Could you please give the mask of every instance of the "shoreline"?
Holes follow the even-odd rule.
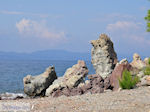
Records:
[[[47,111],[56,112],[80,112],[104,112],[132,112],[149,112],[150,110],[150,87],[146,86],[142,87],[139,87],[135,89],[128,90],[114,91],[115,92],[108,91],[103,93],[97,94],[89,94],[89,93],[82,95],[72,96],[68,97],[64,96],[61,96],[57,98],[50,97],[46,97],[31,99],[27,99],[9,100],[0,100],[0,103],[5,103],[3,102],[12,103],[10,102],[17,103],[29,103],[31,108],[30,109],[31,112],[43,112]]]

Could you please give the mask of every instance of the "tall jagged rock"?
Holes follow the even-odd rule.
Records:
[[[104,78],[110,75],[112,72],[117,62],[117,55],[115,51],[114,50],[113,43],[110,39],[106,34],[101,34],[98,40],[92,40],[91,43],[93,45],[92,52],[92,59],[91,61],[96,71],[96,74],[99,74]]]
[[[50,86],[55,79],[57,79],[57,75],[56,74],[55,69],[52,65],[52,67],[47,68],[45,72],[37,76],[26,75],[28,76],[24,77],[23,81],[24,85],[24,91],[27,95],[32,96],[40,96],[40,95],[44,96],[45,94],[46,89]]]

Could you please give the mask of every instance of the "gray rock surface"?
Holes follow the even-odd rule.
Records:
[[[67,69],[63,77],[61,77],[54,81],[54,83],[50,86],[49,87],[46,91],[46,96],[50,96],[51,95],[55,96],[59,96],[65,93],[62,92],[65,90],[65,92],[68,91],[68,92],[75,89],[77,86],[85,81],[85,78],[88,73],[88,69],[85,62],[80,60],[79,60],[77,64],[72,66],[72,67]],[[73,93],[66,93],[69,94],[69,95]]]
[[[117,55],[115,51],[114,50],[113,43],[110,39],[106,34],[101,34],[98,40],[92,40],[91,43],[93,47],[92,50],[92,59],[91,61],[96,71],[96,74],[98,74],[102,76],[104,78],[110,75],[112,72],[114,68],[117,63]]]
[[[46,89],[50,86],[55,79],[57,79],[57,75],[56,74],[55,69],[52,65],[52,67],[47,68],[45,72],[39,75],[35,76],[27,75],[28,76],[24,77],[23,81],[24,85],[24,91],[27,95],[32,96],[44,96],[45,94]]]

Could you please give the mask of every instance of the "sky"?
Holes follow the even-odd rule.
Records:
[[[43,50],[55,49],[71,51],[76,52],[90,52],[92,47],[89,41],[98,39],[100,34],[105,33],[110,37],[114,44],[115,51],[119,54],[129,54],[138,53],[141,55],[150,56],[150,33],[146,32],[146,22],[144,19],[150,6],[150,1],[146,0],[0,0],[0,51],[13,52],[31,52]]]

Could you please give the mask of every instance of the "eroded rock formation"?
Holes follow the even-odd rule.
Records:
[[[52,67],[47,68],[45,72],[37,76],[26,75],[28,76],[24,77],[23,81],[24,85],[24,91],[27,95],[32,96],[37,96],[41,95],[44,96],[45,94],[46,89],[50,86],[55,79],[57,79],[57,75],[56,74],[55,69],[52,65]]]
[[[93,94],[98,93],[103,93],[105,89],[109,89],[110,85],[110,83],[109,79],[107,80],[108,79],[104,80],[100,75],[94,74],[92,75],[88,75],[89,80],[84,83],[83,83],[79,86],[71,88],[67,87],[60,87],[60,86],[54,89],[53,90],[50,95],[53,97],[58,97],[62,95],[69,96],[81,95],[84,94],[89,93]]]
[[[112,72],[114,68],[117,63],[117,55],[115,51],[114,50],[113,43],[110,39],[106,34],[102,34],[102,36],[101,34],[98,40],[92,40],[91,43],[93,47],[92,50],[92,61],[91,61],[96,71],[96,74],[98,74],[102,76],[104,78],[110,75]]]
[[[136,53],[133,55],[133,61],[129,64],[133,65],[131,66],[140,70],[145,67],[146,67],[146,63],[145,65],[144,61],[142,61],[140,55]]]
[[[80,61],[80,59],[77,64],[72,66],[71,68],[67,69],[63,77],[61,77],[54,81],[54,83],[50,86],[49,87],[46,91],[46,96],[50,96],[50,95],[54,96],[58,96],[63,95],[70,96],[72,94],[76,94],[78,90],[76,90],[76,86],[77,88],[79,84],[84,82],[84,80],[86,76],[88,73],[88,69],[84,61]]]
[[[53,89],[53,92],[52,90],[50,95],[53,97],[58,97],[62,95],[68,96],[83,95],[81,94],[92,93],[90,94],[102,93],[105,91],[103,90],[110,89],[111,89],[110,80],[110,78],[109,77],[104,79],[99,75],[98,74],[94,74],[92,75],[88,75],[88,79],[90,80],[86,80],[83,84],[83,82],[79,85],[76,87],[70,88],[67,86],[61,87],[63,86],[57,86],[57,88]],[[51,86],[56,85],[58,84],[54,84]]]

